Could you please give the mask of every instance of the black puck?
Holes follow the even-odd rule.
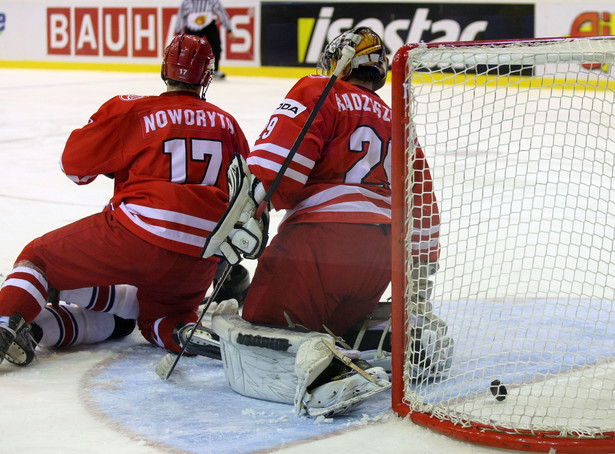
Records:
[[[490,390],[494,397],[499,401],[503,401],[506,397],[507,393],[507,389],[506,388],[501,382],[501,381],[496,379],[492,381],[490,386]]]

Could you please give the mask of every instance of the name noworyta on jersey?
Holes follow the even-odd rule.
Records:
[[[187,126],[208,127],[214,128],[218,127],[230,129],[232,134],[234,134],[234,128],[232,120],[224,113],[201,110],[187,109],[177,108],[179,109],[162,109],[142,116],[142,120],[144,135],[162,128],[185,125]]]
[[[237,152],[246,157],[249,149],[245,136],[234,118],[228,113],[188,92],[172,92],[158,96],[138,97],[118,96],[105,103],[92,117],[88,125],[74,131],[69,138],[61,159],[61,167],[69,178],[79,184],[87,184],[102,174],[113,174],[115,178],[114,194],[108,209],[114,209],[120,222],[138,236],[151,243],[170,250],[199,257],[208,236],[225,210],[228,200],[226,170],[233,154]]]

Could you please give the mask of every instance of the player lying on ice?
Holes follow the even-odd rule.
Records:
[[[213,77],[214,63],[211,47],[205,39],[187,35],[177,35],[166,49],[160,72],[167,91],[157,96],[116,96],[102,105],[85,126],[72,132],[61,157],[62,170],[77,184],[88,184],[99,175],[114,176],[114,194],[109,204],[103,211],[48,233],[34,240],[24,248],[0,290],[0,362],[5,359],[20,366],[30,364],[35,356],[35,346],[61,347],[97,342],[131,333],[137,320],[140,331],[149,342],[170,351],[179,352],[178,328],[198,319],[197,311],[217,271],[219,258],[202,258],[201,253],[207,237],[227,208],[228,194],[226,171],[234,153],[248,156],[249,146],[239,125],[231,115],[205,100],[205,94]],[[48,299],[67,301],[73,304],[47,304]],[[55,298],[52,289],[60,291]]]
[[[218,337],[226,377],[232,389],[246,396],[293,404],[297,414],[334,416],[348,411],[363,400],[390,387],[387,371],[378,365],[364,361],[358,351],[335,347],[339,335],[361,349],[369,346],[358,327],[376,307],[391,278],[391,235],[390,172],[391,110],[375,92],[385,84],[389,64],[381,38],[370,28],[360,27],[337,36],[326,48],[318,65],[322,75],[300,79],[272,115],[246,161],[236,155],[228,171],[230,206],[206,244],[203,256],[222,255],[233,265],[243,258],[260,258],[240,316],[235,301],[223,301],[211,314],[212,337],[202,326],[196,329],[188,345],[188,351],[209,356]],[[413,274],[417,305],[427,306],[438,255],[438,215],[426,160],[418,158],[414,171],[418,219],[414,237],[416,264]],[[450,365],[452,340],[445,336],[446,324],[434,322],[416,329],[417,360],[410,373],[422,378],[442,375]],[[276,236],[266,248],[269,202],[277,209],[287,210]]]

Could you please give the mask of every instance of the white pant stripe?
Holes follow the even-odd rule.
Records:
[[[25,279],[11,278],[10,277],[4,282],[3,287],[11,286],[20,288],[24,290],[30,294],[38,303],[40,305],[41,309],[45,307],[47,303],[46,299],[34,285]]]

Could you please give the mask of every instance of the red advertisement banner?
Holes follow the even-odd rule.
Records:
[[[162,58],[164,49],[175,33],[177,8],[80,7],[51,8],[47,9],[47,55],[134,58]],[[223,59],[228,60],[253,60],[255,56],[255,25],[254,8],[227,8],[234,30],[233,38],[222,39],[225,46]]]

